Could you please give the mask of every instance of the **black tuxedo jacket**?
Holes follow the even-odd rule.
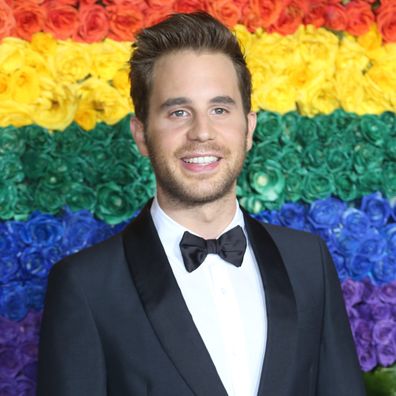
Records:
[[[192,396],[226,396],[226,392],[184,301],[158,236],[147,205],[124,232],[94,247],[81,252],[55,265],[50,274],[41,330],[37,396]],[[245,214],[246,228],[259,266],[266,297],[268,324],[267,342],[258,395],[263,396],[360,396],[365,394],[360,370],[336,272],[324,243],[315,235],[257,222]]]

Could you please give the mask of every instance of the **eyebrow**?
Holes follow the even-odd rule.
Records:
[[[219,96],[212,98],[210,101],[210,103],[215,104],[230,104],[235,105],[236,103],[234,99],[233,99],[229,96]]]
[[[191,99],[189,99],[185,97],[177,97],[173,98],[170,98],[164,101],[160,106],[161,110],[169,108],[175,106],[190,104],[192,103]],[[233,99],[229,96],[217,96],[211,99],[210,99],[209,103],[214,104],[228,104],[235,105],[236,103],[234,99]]]

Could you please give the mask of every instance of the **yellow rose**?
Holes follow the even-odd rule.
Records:
[[[108,39],[107,38],[104,42],[92,44],[88,47],[91,53],[91,58],[93,63],[91,74],[95,77],[108,81],[112,80],[117,71],[124,68],[127,64],[131,54],[131,44],[127,42],[118,42]]]
[[[340,70],[347,69],[350,71],[354,69],[358,72],[366,71],[370,65],[370,60],[365,50],[352,36],[346,35],[340,42],[339,50],[337,54],[336,61],[336,72],[337,74]]]
[[[12,100],[2,100],[0,103],[0,127],[5,127],[11,125],[16,127],[20,127],[31,124],[32,120],[30,116],[33,112],[33,106],[19,103]]]
[[[25,63],[25,59],[26,49],[28,45],[25,41],[15,38],[11,37],[7,37],[2,40],[0,47],[0,71],[3,71],[5,73],[11,73],[23,67]]]
[[[60,83],[46,77],[41,77],[40,82],[41,92],[40,96],[36,101],[34,105],[34,111],[32,115],[33,121],[37,124],[45,128],[52,130],[63,130],[73,121],[77,106],[77,102],[76,89],[75,85]]]
[[[11,74],[10,83],[11,95],[13,99],[17,102],[21,103],[30,104],[34,102],[40,95],[40,87],[39,78],[35,69],[25,66]]]
[[[387,110],[390,110],[391,106],[390,100],[387,99],[381,87],[376,84],[368,75],[365,75],[363,81],[363,86],[365,94],[365,98],[358,110],[360,114],[379,114]]]
[[[89,45],[68,40],[69,41],[60,41],[53,56],[54,69],[56,72],[57,79],[64,82],[76,82],[85,78],[90,74],[92,66],[91,52],[88,49]]]
[[[369,31],[363,35],[357,37],[357,41],[361,47],[363,47],[368,53],[381,47],[382,41],[382,37],[380,33],[378,31],[377,26],[376,24],[372,24]]]
[[[0,73],[0,102],[1,100],[10,99],[11,97],[11,89],[10,78],[8,74],[1,72]]]
[[[121,69],[116,72],[112,81],[112,85],[119,91],[121,95],[125,97],[129,97],[130,95],[130,87],[129,70],[127,69]]]
[[[318,75],[317,78],[313,79],[300,90],[298,91],[297,98],[298,107],[301,113],[305,115],[312,116],[319,113],[328,114],[336,110],[339,106],[334,87],[334,82],[332,79],[328,79],[323,75]]]
[[[84,129],[88,131],[94,129],[96,125],[97,121],[97,115],[96,111],[93,107],[93,103],[89,101],[80,101],[75,116],[74,120]]]
[[[356,112],[365,98],[365,94],[363,86],[363,76],[362,72],[357,71],[352,67],[349,69],[345,68],[337,72],[336,77],[336,84],[335,86],[337,97],[343,109],[348,112]]]
[[[40,53],[35,51],[31,48],[27,47],[25,51],[25,66],[33,68],[40,77],[45,76],[52,78],[55,78],[55,74],[51,68],[51,63],[52,56]]]
[[[82,111],[89,106],[95,110],[98,121],[103,121],[109,124],[114,124],[131,112],[131,108],[129,106],[129,102],[127,97],[123,97],[115,88],[102,80],[93,77],[83,82],[80,86],[78,92],[79,97],[82,104]]]
[[[51,34],[42,32],[38,32],[33,35],[31,41],[31,47],[33,50],[46,56],[52,55],[55,53],[57,46],[57,41]]]
[[[244,54],[247,56],[249,55],[251,49],[251,45],[254,40],[254,38],[253,34],[249,32],[245,26],[240,24],[238,24],[234,26],[233,31],[242,49]]]

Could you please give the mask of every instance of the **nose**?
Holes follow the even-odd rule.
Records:
[[[215,131],[211,122],[208,115],[204,114],[196,114],[193,119],[188,132],[188,139],[196,141],[201,141],[201,142],[209,140],[213,140],[215,137]]]

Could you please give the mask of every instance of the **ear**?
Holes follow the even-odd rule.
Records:
[[[247,116],[247,138],[246,136],[247,142],[247,150],[248,152],[251,148],[253,143],[253,134],[256,126],[257,120],[257,116],[256,112],[249,112]]]
[[[145,137],[144,126],[142,122],[137,118],[135,116],[131,116],[130,123],[130,127],[133,138],[140,152],[143,156],[148,156],[148,151]]]

